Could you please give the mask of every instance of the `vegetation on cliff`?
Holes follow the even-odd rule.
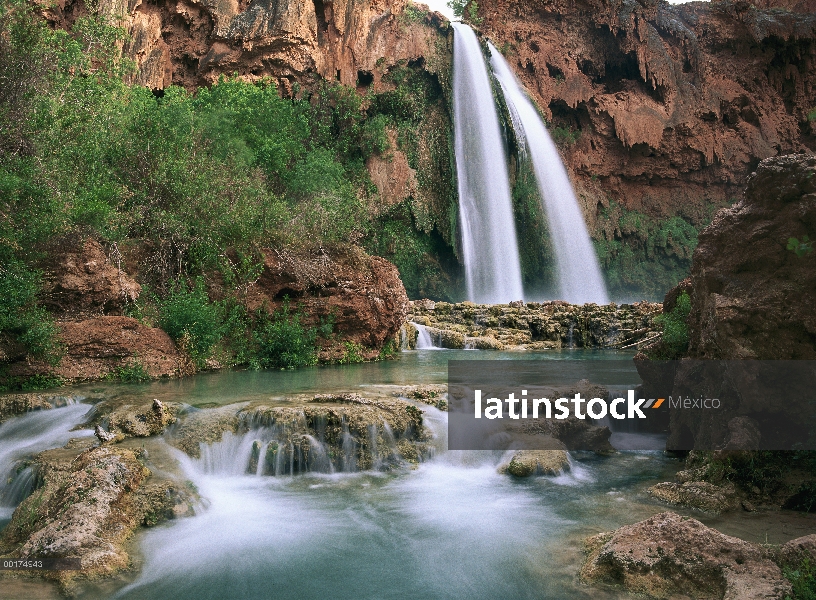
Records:
[[[0,8],[0,132],[0,342],[23,347],[29,356],[60,358],[53,320],[42,306],[42,271],[56,241],[70,236],[99,239],[108,248],[138,257],[138,279],[149,291],[124,311],[164,327],[198,363],[205,361],[221,339],[255,340],[259,333],[235,332],[237,324],[252,329],[256,320],[228,301],[211,302],[200,275],[216,281],[229,297],[261,273],[263,247],[304,248],[357,244],[383,250],[382,230],[390,233],[391,252],[404,271],[418,280],[429,238],[413,226],[411,213],[372,214],[377,195],[364,166],[369,157],[386,153],[391,145],[385,129],[420,120],[428,94],[439,93],[406,74],[391,93],[369,94],[336,84],[323,83],[298,98],[283,99],[272,82],[249,83],[228,77],[194,94],[176,86],[157,91],[126,84],[123,77],[133,71],[133,64],[118,51],[125,33],[100,16],[78,18],[70,32],[49,29],[25,2],[13,1]],[[258,328],[264,331],[284,321],[274,320]],[[250,343],[255,352],[267,343]],[[297,320],[294,307],[286,322]],[[303,331],[307,339],[318,331]],[[233,356],[246,348],[232,348]]]

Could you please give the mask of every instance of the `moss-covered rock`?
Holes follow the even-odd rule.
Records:
[[[424,300],[410,303],[408,320],[425,326],[436,343],[447,348],[508,349],[525,349],[538,350],[556,348],[638,348],[656,337],[660,329],[653,319],[662,312],[662,304],[644,302],[618,305],[613,303],[601,306],[595,304],[573,305],[559,301],[539,303],[514,303],[510,305],[478,305],[468,302],[454,304]],[[407,337],[408,347],[415,347],[416,334]]]
[[[189,511],[190,506],[183,491],[168,481],[152,480],[150,471],[141,463],[134,451],[113,445],[105,445],[83,449],[67,448],[44,451],[34,459],[40,484],[16,509],[0,540],[0,552],[5,557],[28,558],[71,558],[80,560],[80,571],[54,571],[45,574],[67,587],[75,577],[103,577],[130,566],[130,558],[123,543],[141,523],[151,525],[171,516]],[[180,511],[176,505],[184,505]]]

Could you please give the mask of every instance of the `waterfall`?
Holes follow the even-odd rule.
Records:
[[[520,263],[507,168],[507,162],[489,76],[480,45],[472,29],[462,23],[451,23],[455,31],[453,65],[453,111],[456,167],[458,184],[460,226],[468,299],[478,303],[505,303],[523,298]]]
[[[555,253],[560,298],[574,304],[592,302],[605,305],[609,300],[601,270],[579,206],[566,171],[556,147],[535,107],[523,90],[501,54],[493,45],[489,44],[493,71],[502,88],[521,151],[531,160],[547,219]]]
[[[417,323],[411,322],[411,325],[417,329],[416,350],[440,348],[440,346],[435,345],[426,327]]]
[[[91,435],[91,430],[74,430],[74,426],[81,421],[90,408],[83,404],[69,403],[67,406],[30,412],[11,418],[0,426],[0,519],[9,518],[17,505],[28,495],[32,488],[37,473],[28,465],[28,460],[36,454],[44,450],[62,446],[71,439]]]

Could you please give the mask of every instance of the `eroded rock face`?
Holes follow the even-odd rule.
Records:
[[[264,255],[264,270],[256,284],[247,292],[246,301],[249,310],[255,310],[262,307],[271,312],[279,308],[288,296],[293,311],[299,305],[310,324],[316,324],[322,319],[331,319],[340,340],[323,348],[320,354],[322,360],[340,359],[346,349],[345,342],[360,344],[364,358],[375,358],[384,344],[397,336],[407,313],[408,299],[397,268],[385,259],[369,256],[355,246],[340,250],[319,248],[316,252],[298,254],[286,251],[265,250]]]
[[[56,376],[66,381],[84,381],[101,379],[121,368],[142,368],[150,377],[171,377],[183,374],[186,363],[170,337],[162,329],[148,327],[133,318],[121,316],[105,316],[91,319],[58,323],[59,331],[59,341],[65,346],[65,353],[55,368],[41,361],[19,361],[8,366],[8,375],[12,377],[30,377],[34,375]]]
[[[667,294],[664,308],[668,311],[682,288],[690,294],[691,310],[687,319],[689,340],[688,359],[730,359],[792,360],[816,358],[816,270],[813,252],[808,246],[788,249],[790,237],[801,241],[816,229],[816,155],[792,155],[764,160],[751,177],[743,199],[732,208],[719,211],[711,225],[701,233],[689,278]],[[779,401],[780,387],[774,380],[774,364],[751,361],[729,363],[701,360],[672,363],[662,366],[640,353],[635,361],[646,387],[671,391],[673,398],[705,391],[717,393],[728,410],[694,416],[687,411],[672,411],[668,448],[715,450],[728,452],[801,447],[810,434],[808,424],[811,375],[792,362],[789,369],[800,369],[785,379],[785,401]]]
[[[141,286],[123,270],[121,254],[118,261],[109,259],[99,241],[88,238],[83,240],[68,240],[50,249],[42,295],[43,303],[52,312],[62,317],[79,318],[83,316],[120,315],[127,304],[135,302],[141,293]],[[115,256],[117,251],[114,247],[113,251]]]
[[[613,532],[600,534],[586,540],[587,558],[581,570],[581,578],[588,583],[602,583],[621,586],[629,592],[640,593],[652,598],[686,597],[748,600],[753,599],[784,598],[790,591],[790,585],[777,565],[767,557],[760,546],[726,535],[707,527],[697,520],[670,512],[664,512],[638,523],[622,527]]]
[[[780,5],[801,10],[811,8],[813,2],[694,2],[676,5],[650,0],[487,0],[479,3],[482,30],[504,54],[548,120],[577,140],[562,145],[564,157],[575,180],[586,218],[597,237],[616,238],[627,233],[617,228],[617,221],[596,220],[599,206],[608,207],[610,196],[623,206],[661,218],[678,214],[698,226],[706,221],[704,206],[710,202],[727,202],[738,196],[746,178],[762,158],[816,148],[813,124],[806,119],[813,106],[813,91],[816,80],[816,15],[779,10],[760,11],[757,6]]]
[[[348,85],[377,86],[384,71],[399,61],[435,61],[438,43],[446,44],[447,19],[421,5],[405,12],[406,0],[284,0],[280,2],[233,0],[222,2],[189,2],[185,0],[134,1],[104,0],[98,4],[101,12],[118,18],[130,35],[123,51],[136,61],[138,68],[135,83],[160,90],[172,84],[191,88],[214,83],[220,75],[238,75],[251,80],[270,77],[276,80],[284,94],[292,95],[294,84],[311,84],[316,76]],[[81,0],[66,0],[44,11],[48,20],[66,29],[86,10]]]
[[[816,2],[813,0],[754,0],[752,3],[758,8],[775,8],[803,13],[811,13],[816,12]]]
[[[813,252],[800,256],[786,248],[790,237],[801,239],[816,232],[816,155],[792,155],[764,160],[749,181],[743,199],[733,207],[717,213],[712,224],[700,234],[698,247],[694,254],[691,275],[691,296],[692,310],[688,320],[690,341],[689,356],[697,358],[742,359],[814,359],[816,354],[816,256]]]

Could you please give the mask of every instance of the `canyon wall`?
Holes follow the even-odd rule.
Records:
[[[614,292],[642,287],[669,270],[675,278],[688,270],[698,231],[709,221],[716,207],[735,202],[748,176],[763,158],[816,149],[816,126],[807,116],[816,106],[816,14],[800,14],[787,9],[806,9],[808,2],[765,2],[784,7],[761,10],[747,2],[693,2],[676,6],[654,0],[483,0],[474,22],[507,58],[549,122],[570,171]]]
[[[177,84],[191,90],[214,83],[222,75],[237,74],[249,80],[273,77],[284,94],[292,93],[294,84],[307,85],[318,77],[350,86],[376,86],[387,68],[402,60],[434,63],[441,54],[436,45],[446,40],[445,35],[439,36],[437,28],[447,29],[443,17],[423,9],[406,9],[407,0],[255,0],[100,0],[94,4],[79,0],[60,0],[55,3],[42,3],[44,16],[57,27],[68,28],[92,6],[126,30],[129,38],[124,47],[125,54],[135,60],[138,70],[133,82],[156,90]],[[428,65],[434,72],[438,65]]]
[[[709,223],[716,209],[736,202],[749,175],[763,158],[816,149],[814,85],[816,81],[816,19],[811,0],[695,2],[675,6],[655,0],[485,0],[465,11],[476,30],[503,53],[546,117],[573,179],[613,297],[619,301],[658,299],[688,273],[699,230]],[[411,132],[390,130],[391,151],[368,160],[367,168],[380,200],[368,207],[383,232],[389,218],[423,236],[424,258],[407,269],[399,260],[400,240],[383,238],[367,249],[397,263],[410,296],[461,300],[461,266],[457,257],[457,204],[450,146],[450,66],[453,36],[444,17],[408,0],[304,0],[155,0],[100,0],[95,11],[113,16],[129,34],[123,49],[139,66],[132,81],[158,91],[172,84],[192,90],[232,73],[249,80],[272,78],[285,96],[297,96],[327,80],[355,87],[360,92],[387,93],[400,85],[395,73],[404,68],[426,79],[436,91],[434,100],[418,108]],[[514,194],[526,287],[551,278],[552,260],[534,187],[519,165],[514,163]],[[56,26],[67,28],[87,10],[84,0],[62,0],[41,12]]]

